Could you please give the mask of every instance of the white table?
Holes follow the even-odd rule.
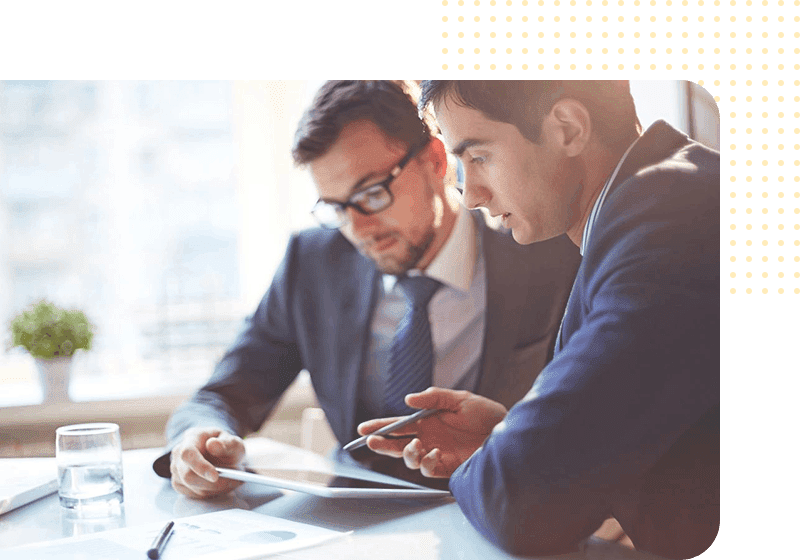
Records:
[[[58,497],[54,494],[0,516],[0,558],[2,548],[154,522],[159,522],[231,508],[241,508],[265,514],[342,531],[354,531],[352,537],[320,547],[283,554],[279,557],[297,560],[320,558],[409,559],[488,560],[513,558],[483,539],[469,524],[453,499],[431,501],[334,499],[319,498],[300,493],[285,492],[254,484],[245,484],[227,496],[206,500],[189,499],[174,491],[169,483],[155,474],[150,466],[161,450],[150,449],[123,452],[124,506],[122,514],[115,518],[99,520],[80,520],[59,505]],[[279,465],[329,469],[342,474],[353,473],[353,468],[336,464],[318,455],[270,440],[251,439],[247,441],[249,455],[256,455],[261,459],[273,459]],[[592,537],[581,552],[557,557],[566,560],[651,560],[655,557]],[[376,480],[383,479],[382,475],[373,475]]]

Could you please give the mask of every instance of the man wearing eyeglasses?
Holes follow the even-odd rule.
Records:
[[[433,386],[469,390],[510,406],[522,397],[551,356],[555,334],[579,260],[578,252],[565,237],[524,247],[487,225],[480,212],[469,212],[461,205],[459,192],[446,181],[448,166],[444,146],[417,111],[412,84],[386,81],[335,81],[324,84],[298,127],[292,154],[297,164],[309,168],[320,197],[312,212],[322,227],[294,234],[268,292],[206,385],[173,415],[166,430],[172,452],[159,459],[153,467],[183,493],[198,498],[227,492],[238,483],[219,478],[212,466],[236,466],[245,456],[241,437],[259,429],[284,391],[302,369],[309,372],[318,400],[339,443],[344,444],[357,437],[356,426],[364,420],[410,412],[403,399],[407,393]],[[379,456],[362,447],[352,457],[378,471],[414,478],[400,460]],[[343,451],[340,459],[352,459]]]

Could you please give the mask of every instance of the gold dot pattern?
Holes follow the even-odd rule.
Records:
[[[535,79],[571,79],[690,80],[704,87],[715,99],[720,110],[721,164],[721,293],[735,298],[762,295],[800,298],[800,55],[800,0],[441,0],[442,34],[442,69],[447,77]]]

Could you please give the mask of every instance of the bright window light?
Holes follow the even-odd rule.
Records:
[[[187,393],[205,381],[237,332],[243,318],[254,310],[283,254],[290,231],[314,225],[308,212],[316,199],[308,172],[293,167],[290,151],[295,129],[319,82],[134,82],[0,81],[0,341],[0,406],[36,405],[42,400],[34,359],[20,349],[4,352],[9,339],[8,320],[30,303],[44,296],[60,305],[83,309],[97,328],[92,350],[75,354],[70,395],[72,401],[112,400]]]

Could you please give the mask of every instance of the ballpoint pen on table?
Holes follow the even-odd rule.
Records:
[[[440,411],[437,409],[423,409],[398,421],[383,427],[370,434],[363,436],[352,441],[344,446],[343,450],[348,451],[359,448],[366,445],[366,441],[369,436],[375,435],[379,436],[388,434],[416,421],[429,416]]]
[[[148,558],[155,560],[159,558],[162,553],[167,541],[171,535],[174,525],[174,521],[170,521],[159,533],[148,550],[147,553]]]

